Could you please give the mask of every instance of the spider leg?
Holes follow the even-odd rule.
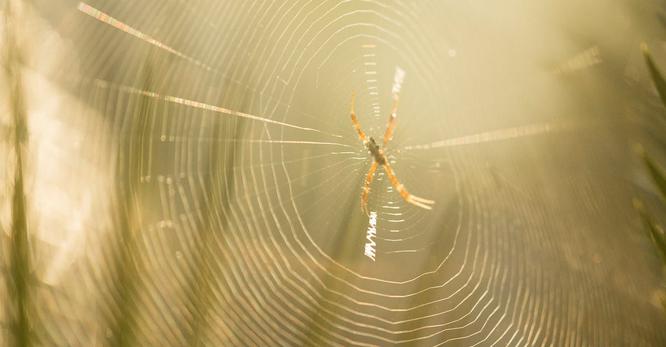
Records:
[[[363,189],[361,193],[361,208],[363,212],[367,215],[369,215],[369,212],[367,206],[370,189],[370,185],[373,180],[374,175],[379,164],[374,160],[366,176],[364,183]]]
[[[395,96],[391,113],[389,117],[389,118],[383,141],[383,145],[386,146],[388,142],[392,139],[394,130],[395,130],[396,125],[397,113],[398,102],[398,98],[399,97]]]
[[[413,195],[408,192],[404,187],[404,185],[399,182],[394,172],[387,162],[383,167],[392,185],[399,193],[406,202],[425,209],[429,210],[433,209],[431,205],[435,203],[435,201],[422,198]]]
[[[354,127],[357,132],[360,139],[363,143],[366,146],[368,142],[366,134],[364,133],[358,120],[355,113],[355,94],[352,94],[351,107],[350,113],[352,122]]]

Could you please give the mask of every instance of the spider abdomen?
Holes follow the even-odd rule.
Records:
[[[386,159],[382,150],[379,145],[378,146],[374,139],[371,136],[367,144],[367,147],[374,159],[378,164],[382,165],[386,164]]]

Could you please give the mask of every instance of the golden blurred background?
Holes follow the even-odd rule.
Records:
[[[664,109],[639,46],[645,42],[658,66],[666,69],[666,3],[654,0],[449,1],[301,0],[281,1],[145,0],[3,0],[1,8],[0,154],[4,169],[0,171],[0,344],[10,346],[275,346],[279,345],[408,346],[660,346],[666,344],[662,260],[649,231],[666,221],[663,199],[642,159],[647,152],[658,168],[666,166]],[[359,122],[367,135],[381,141],[395,100],[399,97],[395,134],[384,150],[398,178],[413,195],[436,201],[431,211],[404,202],[381,168],[370,187],[368,206],[376,221],[361,212],[360,193],[373,158],[356,134],[349,116],[353,93]]]

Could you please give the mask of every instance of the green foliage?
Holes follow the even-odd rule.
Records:
[[[664,79],[662,74],[654,62],[652,57],[646,44],[644,42],[641,46],[642,52],[651,77],[663,104],[666,105],[666,82]]]
[[[654,220],[644,207],[643,203],[636,199],[634,199],[634,208],[637,210],[644,225],[661,256],[666,265],[666,238],[663,231],[660,226],[656,224]],[[636,151],[641,158],[647,169],[649,175],[659,191],[662,198],[666,202],[666,176],[664,172],[650,155],[644,150],[642,146],[637,146]],[[652,57],[646,44],[642,44],[641,47],[645,61],[651,77],[664,106],[666,107],[666,83],[661,72],[654,62]]]
[[[644,151],[639,151],[640,155],[642,158],[645,165],[648,170],[648,172],[661,194],[662,198],[666,199],[666,178],[663,171],[655,162],[649,154]]]
[[[30,280],[32,273],[27,215],[26,200],[24,190],[24,167],[23,149],[27,140],[27,114],[24,99],[20,70],[22,63],[21,51],[17,41],[14,25],[16,21],[13,1],[7,1],[5,9],[5,19],[7,23],[5,28],[6,56],[5,67],[10,85],[9,91],[10,109],[13,120],[13,145],[16,162],[14,177],[14,188],[12,194],[12,201],[9,252],[9,272],[5,278],[10,302],[5,307],[8,311],[10,336],[9,341],[10,345],[23,347],[32,345],[32,335],[31,328],[34,323],[31,316],[31,295]]]
[[[661,255],[663,261],[666,265],[666,238],[662,229],[655,223],[653,219],[645,209],[642,203],[638,200],[634,198],[634,207],[638,212],[647,232],[657,248]]]

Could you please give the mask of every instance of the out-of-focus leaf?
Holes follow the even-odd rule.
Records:
[[[654,62],[647,46],[644,42],[641,47],[644,57],[652,79],[664,106],[666,106],[666,82],[664,79],[662,74]]]
[[[644,225],[655,245],[659,251],[663,261],[666,263],[666,240],[664,236],[663,232],[660,227],[655,224],[652,218],[646,210],[642,202],[635,198],[633,202],[635,208],[638,212]]]

